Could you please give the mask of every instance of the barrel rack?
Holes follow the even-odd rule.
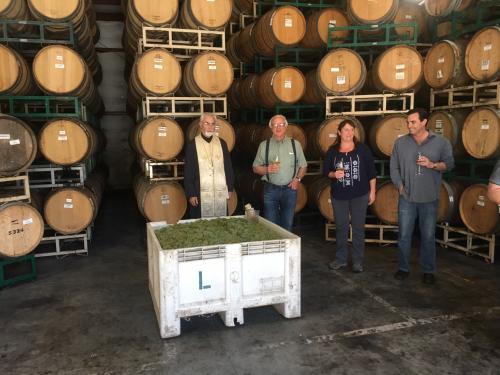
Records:
[[[405,113],[409,110],[414,108],[414,92],[407,92],[398,94],[389,93],[362,95],[336,96],[326,96],[326,118],[339,115],[368,116],[373,116],[400,113]]]
[[[45,228],[44,235],[39,245],[34,253],[35,258],[48,257],[55,257],[59,258],[74,254],[88,256],[89,242],[91,241],[92,229],[92,224],[83,231],[79,233],[68,235],[57,233],[48,227]],[[51,249],[50,245],[54,245]]]
[[[453,248],[462,251],[467,255],[473,255],[481,257],[488,263],[494,263],[496,236],[495,234],[485,235],[480,235],[473,233],[466,229],[451,226],[447,223],[437,224],[438,234],[439,238],[436,239],[436,242],[445,248]]]
[[[452,87],[445,89],[435,90],[431,88],[430,93],[430,111],[439,110],[465,108],[470,108],[475,109],[476,107],[490,105],[500,108],[500,81],[485,83],[479,83],[474,81],[472,85],[460,87]]]
[[[210,112],[220,117],[227,117],[227,99],[225,95],[216,97],[185,97],[165,96],[161,97],[147,96],[143,98],[142,105],[139,109],[137,115],[137,121],[154,116],[167,116],[174,117],[191,118],[199,116],[205,112]]]
[[[35,261],[33,254],[28,254],[28,255],[12,258],[0,258],[0,288],[13,285],[23,281],[34,280],[37,276]]]
[[[183,173],[184,163],[183,161],[173,160],[165,162],[161,162],[149,159],[141,158],[141,163],[140,161],[141,168],[148,179],[152,181],[175,180],[183,180]]]
[[[83,121],[89,121],[90,119],[85,106],[81,102],[80,98],[69,96],[0,96],[0,112],[5,113],[18,118],[27,118],[31,120],[44,120],[64,117],[77,118]]]
[[[365,225],[365,243],[375,243],[381,245],[389,245],[397,243],[398,230],[398,226],[396,225],[385,224],[379,221],[376,217],[368,215],[367,218],[367,222]],[[325,222],[325,241],[336,241],[335,236],[331,233],[336,229],[335,223],[329,222]],[[352,227],[350,225],[349,230],[348,241],[352,241]]]
[[[0,204],[1,204],[13,201],[30,201],[30,185],[28,177],[26,174],[10,177],[0,177]]]

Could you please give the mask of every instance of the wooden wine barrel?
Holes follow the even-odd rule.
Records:
[[[0,114],[0,176],[9,176],[16,175],[21,172],[26,170],[32,163],[37,153],[37,147],[36,136],[29,126],[21,120],[7,115]]]
[[[420,82],[423,77],[423,60],[421,55],[415,48],[404,45],[397,45],[385,51],[380,55],[376,59],[371,70],[372,81],[376,89],[381,92],[385,91],[396,92],[403,92],[411,90],[418,90]]]
[[[500,229],[500,223],[498,211],[498,206],[487,198],[487,184],[475,184],[466,188],[463,192],[460,198],[459,207],[461,220],[470,231],[479,234],[489,234],[498,233]]]
[[[302,180],[306,188],[308,196],[308,203],[307,203],[309,207],[317,208],[322,216],[330,222],[334,222],[334,214],[331,197],[331,186],[330,181],[328,178],[320,176],[307,176]]]
[[[326,95],[348,95],[360,91],[365,83],[367,73],[365,63],[359,54],[353,50],[344,48],[338,48],[331,51],[323,57],[319,64],[317,69],[309,71],[306,75],[306,89],[302,101],[305,103],[317,104],[315,103],[324,103]]]
[[[258,106],[257,98],[257,87],[258,83],[259,75],[255,74],[249,74],[244,78],[243,78],[239,86],[238,92],[239,92],[241,106],[245,109],[252,109]]]
[[[132,129],[131,138],[131,143],[134,149],[141,155],[146,158],[161,161],[167,161],[173,159],[182,151],[184,144],[184,134],[182,129],[175,120],[164,116],[157,116],[148,118],[139,123]]]
[[[97,152],[99,144],[98,135],[91,126],[79,120],[68,118],[49,120],[42,128],[38,135],[38,143],[40,152],[49,162],[59,165],[69,166],[80,162]]]
[[[390,180],[386,180],[377,185],[376,198],[374,203],[370,206],[372,211],[375,216],[383,222],[387,224],[394,225],[398,225],[398,212],[399,194],[398,190],[395,186]]]
[[[286,136],[294,139],[299,142],[303,150],[305,150],[307,145],[307,138],[305,132],[301,126],[289,123],[286,129]],[[270,138],[273,136],[272,130],[267,126],[261,126],[256,138],[252,139],[252,141],[256,142],[256,150],[261,142]]]
[[[443,17],[448,15],[455,11],[460,4],[461,0],[425,0],[424,4],[426,12],[431,16],[438,17]]]
[[[0,19],[13,20],[29,20],[31,15],[30,14],[29,9],[25,0],[0,0]],[[21,32],[23,33],[28,31],[32,28],[31,25],[23,24],[17,24],[13,25],[9,25],[7,28],[15,32]]]
[[[215,96],[224,94],[229,88],[233,81],[234,75],[231,63],[227,57],[218,52],[208,51],[195,56],[191,58],[184,68],[182,86],[182,92],[191,96],[198,96],[202,95]]]
[[[27,95],[34,92],[35,88],[27,62],[19,53],[7,46],[0,44],[0,95]]]
[[[464,121],[470,111],[466,110],[460,110],[444,111],[438,110],[431,113],[428,119],[427,128],[432,131],[443,136],[451,142],[454,156],[463,156],[467,154],[462,141],[462,130]]]
[[[437,222],[447,222],[452,224],[456,224],[460,222],[459,207],[459,203],[460,197],[465,188],[465,184],[457,180],[447,182],[443,180],[440,187],[439,196],[439,204],[437,214]]]
[[[256,22],[254,22],[247,26],[242,30],[238,33],[238,37],[236,41],[236,47],[238,54],[242,61],[248,63],[252,61],[253,57],[257,54],[257,50],[255,48],[253,40],[253,32]]]
[[[176,224],[184,215],[187,208],[187,201],[184,190],[180,184],[174,181],[150,181],[140,174],[135,178],[134,185],[134,189],[136,196],[139,210],[144,217],[149,221],[165,221],[169,224]]]
[[[347,13],[349,18],[354,24],[363,25],[371,25],[391,22],[395,17],[399,2],[398,0],[372,0],[368,1],[364,0],[347,0]]]
[[[234,0],[233,9],[236,8],[239,15],[241,13],[249,15],[249,14],[253,14],[253,1],[251,0]]]
[[[231,152],[235,146],[236,136],[235,131],[232,125],[227,120],[218,117],[215,128],[215,134],[226,142],[229,152]],[[199,119],[196,119],[189,125],[186,131],[186,139],[190,140],[194,139],[201,131],[199,125]]]
[[[78,53],[68,47],[61,45],[49,45],[40,50],[36,55],[33,61],[33,74],[36,82],[40,89],[52,95],[63,95],[76,96],[80,97],[90,110],[95,113],[101,109],[102,105],[102,101],[93,82],[88,66]]]
[[[474,80],[482,82],[494,81],[500,78],[500,26],[497,25],[484,28],[477,32],[471,39],[466,49],[465,56],[465,65],[468,75]]]
[[[296,203],[294,211],[296,213],[300,212],[306,205],[308,196],[307,195],[307,191],[303,183],[300,182],[298,186],[297,193]]]
[[[235,189],[233,192],[230,196],[229,201],[228,199],[227,212],[228,216],[232,216],[235,212],[238,204],[238,195]]]
[[[305,77],[298,68],[285,66],[269,69],[259,76],[257,83],[257,100],[260,105],[267,108],[272,108],[280,104],[293,104],[299,101],[302,97],[305,91]]]
[[[494,158],[500,155],[500,110],[493,107],[479,107],[468,115],[464,122],[462,133],[462,141],[467,152],[473,157],[479,159],[483,159]]]
[[[173,24],[177,18],[178,14],[178,0],[170,0],[167,2],[160,0],[128,0],[126,10],[126,18],[125,29],[129,32],[131,37],[136,37],[141,34],[141,29],[142,25],[161,27]]]
[[[179,24],[182,28],[193,29],[217,30],[222,28],[228,23],[232,13],[232,8],[233,4],[232,0],[212,0],[208,1],[204,0],[184,0],[182,4],[180,15]]]
[[[77,27],[86,17],[86,11],[87,5],[85,0],[66,0],[62,2],[58,1],[36,0],[28,0],[28,6],[34,18],[39,20],[57,23],[58,22],[70,22]],[[55,24],[50,24],[45,27],[51,32],[55,32],[63,30],[66,31],[67,27]]]
[[[56,189],[50,192],[46,198],[44,205],[44,214],[46,223],[54,230],[59,233],[66,234],[71,234],[78,233],[86,229],[90,225],[97,215],[100,198],[95,195],[91,190],[85,187],[67,187]]]
[[[338,8],[331,7],[329,8],[325,8],[313,11],[307,18],[306,23],[306,32],[300,44],[302,47],[309,48],[323,48],[327,46],[328,42],[328,28],[330,24],[336,27],[344,27],[349,26],[349,22],[344,11]],[[332,32],[332,37],[337,41],[343,41],[349,36],[349,30],[340,30]]]
[[[226,94],[227,96],[228,105],[232,110],[237,111],[242,109],[243,107],[239,92],[241,83],[242,83],[243,78],[235,78],[229,89]]]
[[[240,63],[242,62],[242,58],[239,55],[238,47],[237,43],[239,36],[240,32],[237,32],[229,37],[229,38],[226,42],[226,55],[231,63],[233,67],[238,68],[240,67]]]
[[[447,88],[453,85],[457,87],[465,85],[471,81],[465,70],[465,54],[466,42],[462,40],[453,41],[443,40],[433,45],[427,54],[424,63],[424,76],[425,80],[430,87],[437,89]]]
[[[143,97],[148,95],[157,96],[163,96],[173,93],[179,88],[182,77],[181,66],[175,56],[166,50],[161,48],[154,48],[146,51],[137,57],[133,67],[129,82],[129,93],[130,97],[129,104],[133,105],[139,103]]]
[[[44,224],[43,219],[37,209],[27,203],[21,202],[12,202],[0,206],[0,256],[5,257],[17,257],[25,255],[29,253],[37,247],[43,237],[44,229]]]
[[[360,121],[355,117],[339,115],[341,116],[335,116],[327,119],[320,124],[311,124],[306,127],[307,143],[305,150],[306,155],[313,160],[317,160],[323,157],[327,152],[330,147],[336,140],[338,136],[338,127],[341,122],[345,120],[351,120],[355,125],[355,135],[358,140],[363,143],[365,139],[365,131]]]
[[[377,155],[384,157],[390,157],[392,154],[393,147],[396,140],[400,137],[408,134],[408,129],[406,123],[406,116],[402,114],[391,114],[386,116],[380,117],[369,128],[369,141],[372,151]]]
[[[419,41],[427,36],[427,28],[425,11],[423,9],[417,2],[411,1],[400,1],[393,23],[397,24],[401,24],[415,22],[417,25],[417,36]],[[414,37],[414,30],[412,27],[404,26],[400,26],[393,28],[396,34],[408,40],[412,40]]]
[[[276,47],[280,46],[287,47],[291,47],[299,44],[305,35],[306,25],[305,19],[301,11],[297,8],[293,6],[285,5],[269,11],[262,16],[257,22],[252,33],[253,45],[258,54],[264,56],[274,56]]]
[[[264,126],[257,124],[238,124],[235,126],[236,142],[233,154],[239,159],[247,161],[253,161],[257,152],[258,142],[260,135],[261,130]]]

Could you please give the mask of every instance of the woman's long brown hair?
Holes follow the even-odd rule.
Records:
[[[339,124],[337,132],[340,132],[345,125],[351,125],[355,131],[356,126],[353,121],[349,119],[345,119]],[[339,151],[341,142],[341,136],[337,134],[337,137],[335,141],[330,148],[337,150],[335,151]],[[356,148],[359,142],[359,141],[355,135],[353,136],[354,148]]]

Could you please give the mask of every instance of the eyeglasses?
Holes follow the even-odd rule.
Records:
[[[286,126],[288,124],[284,123],[276,123],[271,125],[273,126],[271,127],[276,128],[281,128]]]

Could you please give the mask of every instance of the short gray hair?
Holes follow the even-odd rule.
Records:
[[[201,124],[206,117],[212,117],[215,121],[216,124],[218,120],[216,115],[214,113],[206,112],[207,113],[202,113],[199,119],[199,123],[201,126]]]
[[[284,120],[285,126],[288,126],[288,124],[287,120],[285,116],[281,114],[277,114],[273,116],[272,116],[270,120],[269,121],[268,126],[271,127],[272,127],[272,122],[275,118],[280,117]]]

